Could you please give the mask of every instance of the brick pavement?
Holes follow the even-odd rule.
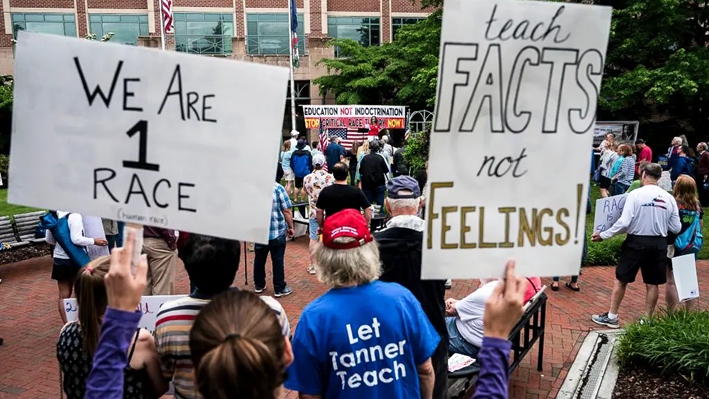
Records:
[[[50,279],[51,259],[46,257],[0,267],[0,277],[4,280],[0,287],[0,337],[4,337],[5,345],[0,347],[0,399],[56,399],[58,395],[58,368],[55,358],[55,343],[61,324],[56,308],[56,284]],[[585,268],[580,281],[581,293],[573,293],[562,286],[559,292],[549,292],[545,353],[542,373],[536,370],[536,351],[532,351],[511,376],[510,397],[517,399],[554,398],[588,330],[596,327],[589,319],[590,313],[607,311],[612,286],[613,268],[607,267]],[[288,284],[296,291],[293,295],[281,300],[294,326],[303,307],[324,291],[322,284],[304,271],[307,264],[307,238],[302,238],[288,244],[286,255],[286,273]],[[643,308],[644,288],[639,283],[630,286],[621,310],[621,322],[639,316]],[[472,291],[473,281],[456,281],[448,295],[459,298]],[[709,262],[699,262],[699,277],[703,292],[709,291]],[[188,291],[188,282],[183,268],[179,266],[177,290],[180,294]],[[234,285],[244,288],[243,264]],[[269,285],[265,294],[274,294],[269,280]],[[700,302],[703,309],[708,305],[706,297]],[[286,398],[296,398],[294,393],[285,393]],[[250,265],[253,260],[253,253],[249,253]],[[544,284],[550,284],[550,279],[544,279]],[[659,303],[665,301],[662,294]],[[249,276],[253,272],[249,266]]]

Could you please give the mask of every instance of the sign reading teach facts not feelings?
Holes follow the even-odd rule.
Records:
[[[529,276],[577,275],[582,253],[589,169],[597,102],[609,33],[611,8],[550,2],[447,0],[444,7],[436,112],[431,137],[429,184],[422,274],[424,278],[475,278],[502,277],[507,259],[516,258],[518,273]]]
[[[10,168],[14,183],[9,193],[9,203],[77,212],[130,222],[256,242],[267,242],[274,180],[289,70],[284,68],[49,35],[20,32],[16,52],[12,146]]]

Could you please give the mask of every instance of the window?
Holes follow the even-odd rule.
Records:
[[[415,24],[421,21],[427,19],[423,17],[413,17],[411,18],[392,18],[392,36],[395,40],[397,32],[402,26],[407,25]]]
[[[380,20],[376,17],[328,17],[328,33],[330,37],[341,39],[351,39],[358,42],[364,46],[380,45]],[[335,48],[337,56],[340,50]]]
[[[45,33],[76,37],[77,35],[75,18],[75,14],[51,14],[29,13],[12,13],[13,34],[16,39],[18,31],[23,30],[30,32]]]
[[[290,47],[289,44],[289,18],[287,13],[278,14],[274,13],[267,14],[247,14],[247,53],[251,55],[283,54],[288,55]],[[297,17],[298,22],[297,33],[299,41],[298,46],[299,54],[305,54],[305,40],[303,15],[299,14]]]
[[[234,27],[233,14],[201,13],[174,13],[175,27],[175,37],[176,51],[198,54],[232,54],[232,39],[234,31]]]
[[[148,15],[110,14],[89,14],[90,28],[90,32],[96,35],[99,39],[104,35],[110,33],[114,34],[111,42],[133,45],[137,45],[137,40],[138,36],[148,36]]]

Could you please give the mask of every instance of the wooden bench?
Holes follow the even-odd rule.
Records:
[[[543,286],[527,303],[524,308],[525,312],[510,334],[509,339],[512,343],[512,357],[509,370],[513,372],[522,360],[531,350],[534,344],[539,341],[538,350],[537,370],[542,372],[547,298],[545,291],[547,287]],[[450,398],[456,398],[461,399],[467,392],[472,385],[476,381],[480,365],[476,362],[469,366],[448,374],[449,382],[448,394]]]
[[[8,216],[2,216],[0,219],[0,242],[1,242],[10,246],[9,248],[5,248],[4,250],[15,248],[21,246],[16,235],[14,224],[12,219]]]
[[[36,211],[38,212],[24,213],[26,214],[13,215],[14,224],[17,238],[18,246],[31,245],[38,244],[46,242],[44,238],[35,238],[35,234],[36,228],[39,222],[39,218],[47,213],[43,211]]]

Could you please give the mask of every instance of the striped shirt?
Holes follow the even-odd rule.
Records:
[[[165,379],[171,380],[175,388],[175,398],[182,399],[197,399],[201,398],[194,383],[193,368],[189,346],[189,333],[197,315],[204,305],[209,304],[210,298],[200,298],[189,296],[164,303],[158,313],[154,335],[158,353],[161,361],[162,372]],[[289,322],[286,314],[279,302],[271,297],[263,296],[260,298],[275,311],[282,326],[282,332],[284,336],[291,337],[291,332]]]

